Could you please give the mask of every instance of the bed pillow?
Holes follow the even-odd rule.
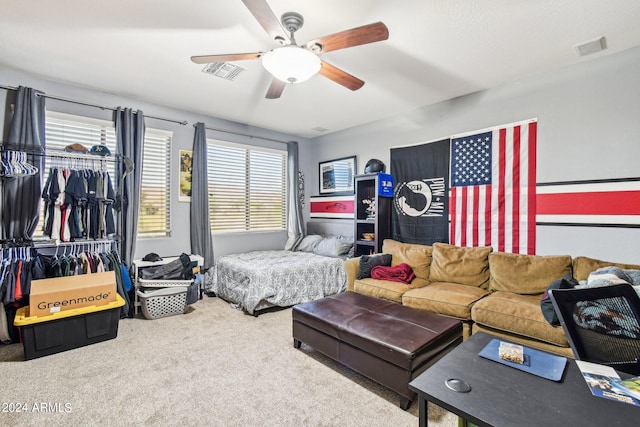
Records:
[[[353,241],[342,238],[332,236],[330,237],[325,237],[317,244],[313,250],[313,253],[324,256],[333,257],[337,257],[346,255],[351,249],[353,245]]]
[[[323,238],[323,236],[319,235],[311,234],[313,235],[308,235],[304,237],[296,247],[295,251],[309,252],[313,252],[314,249]]]
[[[362,255],[359,260],[359,269],[357,279],[362,279],[371,277],[371,270],[376,266],[391,266],[392,256],[391,254],[382,254],[378,255]]]

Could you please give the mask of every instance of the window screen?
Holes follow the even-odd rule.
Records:
[[[142,182],[140,194],[140,210],[138,224],[138,237],[164,237],[170,235],[170,150],[172,133],[153,129],[146,128],[143,158]]]
[[[214,233],[283,230],[286,226],[286,165],[287,155],[286,151],[246,146],[218,141],[208,140],[208,172],[209,206],[211,228]]]

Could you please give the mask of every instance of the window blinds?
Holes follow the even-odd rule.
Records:
[[[286,151],[246,146],[218,141],[208,140],[208,158],[209,206],[211,229],[215,233],[250,231],[269,231],[286,229]]]

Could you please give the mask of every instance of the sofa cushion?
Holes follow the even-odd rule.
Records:
[[[391,266],[396,266],[405,263],[411,266],[417,278],[425,280],[429,280],[430,276],[430,270],[432,251],[432,247],[424,245],[403,243],[390,239],[383,240],[382,252],[393,256]]]
[[[432,256],[430,278],[431,282],[444,282],[455,283],[483,288],[487,289],[490,275],[489,268],[488,256],[492,251],[492,246],[482,247],[460,247],[442,243],[434,243]]]
[[[548,256],[542,256],[494,252],[489,256],[490,274],[490,291],[505,291],[525,295],[541,295],[552,282],[572,273],[572,261],[570,255]]]
[[[417,278],[413,280],[410,284],[399,282],[369,278],[355,280],[353,288],[354,292],[370,296],[384,299],[400,303],[402,302],[402,295],[409,290],[419,287],[424,286],[428,283],[426,280]]]
[[[624,269],[631,269],[633,270],[640,269],[640,265],[617,263],[600,260],[582,256],[574,258],[573,263],[573,276],[577,281],[587,280],[590,273],[600,268],[610,266],[615,266]]]
[[[388,254],[379,254],[377,255],[362,255],[359,259],[359,268],[357,278],[362,279],[371,277],[371,272],[374,266],[390,266],[391,264],[392,255]]]
[[[544,317],[540,308],[540,295],[522,295],[509,292],[497,291],[475,303],[471,310],[471,317],[474,322],[498,330],[531,338],[564,347],[569,345],[564,333],[563,328],[551,326]]]
[[[410,290],[406,292],[402,295],[402,301],[403,305],[445,315],[467,320],[471,320],[471,306],[477,301],[486,296],[488,292],[482,288],[455,283],[441,282],[436,282],[423,287]]]

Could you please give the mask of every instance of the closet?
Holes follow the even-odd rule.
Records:
[[[55,149],[48,149],[44,152],[15,151],[6,149],[3,144],[0,159],[0,188],[3,203],[0,209],[2,216],[2,227],[0,277],[0,294],[2,317],[7,319],[7,327],[0,329],[0,342],[17,342],[16,329],[11,327],[11,320],[17,309],[29,304],[30,285],[32,280],[114,271],[117,283],[117,291],[125,301],[121,316],[128,315],[130,306],[128,294],[132,287],[127,268],[120,259],[119,239],[116,233],[119,228],[119,216],[117,212],[117,178],[122,169],[119,155],[102,156],[88,152],[71,152]],[[18,181],[29,177],[40,179],[42,183],[39,199],[40,209],[36,219],[29,219],[27,212],[34,212],[33,197],[26,201],[23,196],[35,187]],[[31,239],[29,230],[36,230]],[[6,185],[11,179],[12,185]]]

